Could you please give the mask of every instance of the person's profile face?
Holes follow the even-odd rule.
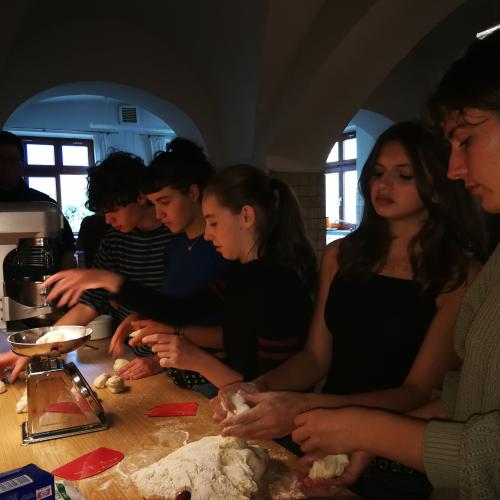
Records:
[[[203,197],[202,206],[202,210],[206,221],[205,234],[205,239],[211,241],[218,252],[222,254],[224,258],[231,260],[238,260],[245,255],[245,249],[242,240],[242,216],[239,214],[234,214],[227,208],[222,206],[215,195],[208,195]]]
[[[183,233],[192,224],[193,220],[200,217],[201,211],[199,201],[193,199],[189,192],[185,193],[167,186],[156,192],[152,193],[146,195],[149,202],[154,205],[156,218],[173,233]]]
[[[138,202],[132,202],[124,206],[119,206],[104,212],[105,220],[107,224],[111,225],[114,229],[123,233],[128,233],[137,227],[140,222],[142,213],[141,208]]]
[[[500,119],[498,113],[472,108],[467,108],[461,113],[455,111],[448,114],[443,121],[442,128],[451,145],[451,151],[448,169],[448,178],[455,180],[462,180],[469,191],[479,198],[482,208],[488,213],[500,213]]]
[[[6,190],[14,188],[17,184],[23,173],[24,165],[18,147],[13,144],[0,146],[0,189]]]

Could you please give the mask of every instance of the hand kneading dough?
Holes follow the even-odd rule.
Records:
[[[94,383],[94,387],[97,389],[101,389],[105,388],[107,380],[110,378],[110,374],[104,373],[95,378]]]
[[[7,391],[7,387],[5,383],[4,382],[0,380],[0,394],[3,393],[5,393]]]
[[[118,372],[125,366],[129,363],[129,360],[119,358],[117,359],[116,359],[113,366],[113,370],[116,372]]]
[[[120,377],[115,375],[108,378],[105,384],[108,389],[112,392],[115,393],[119,393],[124,391],[125,387],[123,379]]]
[[[192,499],[205,500],[250,499],[258,490],[258,482],[265,472],[268,460],[267,451],[259,446],[249,446],[244,439],[231,437],[209,436],[185,445],[159,461],[131,474],[131,478],[144,498],[159,497],[170,499],[176,498],[180,492],[189,491]]]
[[[347,455],[343,454],[339,454],[337,455],[329,455],[320,459],[315,460],[309,472],[309,477],[312,479],[325,479],[340,476],[343,472],[345,468],[349,463],[349,459]]]

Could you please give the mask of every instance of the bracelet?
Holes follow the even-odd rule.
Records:
[[[185,327],[183,326],[176,325],[175,327],[174,325],[174,335],[182,337],[184,336]]]

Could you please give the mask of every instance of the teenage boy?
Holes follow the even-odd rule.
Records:
[[[88,176],[88,195],[87,208],[92,211],[104,213],[106,222],[111,227],[102,240],[93,263],[93,267],[115,272],[155,289],[160,289],[164,276],[164,248],[170,238],[170,232],[155,216],[155,209],[139,191],[145,171],[145,165],[139,157],[123,152],[117,152],[111,154],[97,166],[89,169]],[[108,313],[113,316],[115,327],[133,312],[121,306],[114,307],[110,300],[110,294],[102,289],[87,290],[75,305],[61,318],[57,321],[56,325],[86,325],[99,315]],[[130,364],[132,368],[136,368],[145,376],[162,371],[157,355],[135,358]],[[26,358],[20,358],[12,353],[0,354],[0,377],[7,367],[14,365],[10,378],[12,383],[26,364]],[[151,354],[151,352],[135,351],[139,354]]]

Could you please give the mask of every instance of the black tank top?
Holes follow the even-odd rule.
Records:
[[[436,310],[435,295],[422,292],[419,285],[414,281],[373,274],[358,278],[347,277],[337,274],[331,283],[324,313],[325,321],[333,337],[333,344],[331,368],[322,392],[333,394],[350,394],[399,386],[407,376]]]

